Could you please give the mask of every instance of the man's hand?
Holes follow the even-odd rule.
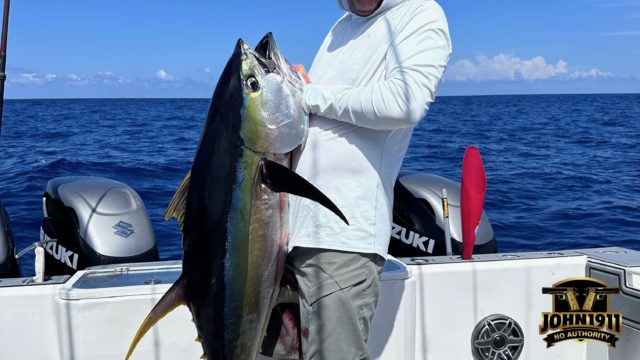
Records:
[[[303,65],[299,64],[294,64],[296,65],[292,65],[293,70],[297,72],[308,85],[309,83],[310,85],[311,81]]]

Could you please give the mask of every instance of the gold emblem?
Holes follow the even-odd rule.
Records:
[[[553,311],[543,313],[539,331],[541,335],[548,334],[544,339],[547,343],[548,348],[559,342],[567,340],[576,340],[580,342],[588,340],[594,340],[603,341],[613,348],[618,339],[617,335],[621,335],[622,321],[622,313],[616,313],[610,312],[610,296],[619,293],[620,289],[610,287],[605,282],[592,278],[570,278],[556,283],[551,287],[542,288],[542,294],[553,295],[552,307]]]

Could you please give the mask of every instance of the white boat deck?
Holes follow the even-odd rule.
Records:
[[[388,359],[471,360],[471,335],[476,324],[488,315],[503,314],[517,321],[524,333],[524,347],[520,359],[531,360],[559,359],[566,360],[638,360],[640,355],[640,252],[621,248],[608,248],[562,252],[479,255],[470,263],[451,257],[389,260],[382,278],[381,296],[374,320],[369,343],[370,353],[374,359]],[[56,277],[41,285],[28,284],[28,279],[0,280],[0,322],[4,330],[0,339],[1,359],[123,359],[139,325],[149,311],[180,273],[180,261],[98,267],[79,272],[70,278]],[[622,334],[616,348],[608,348],[604,343],[592,341],[585,342],[565,341],[548,349],[538,329],[543,313],[551,311],[551,296],[542,294],[541,289],[566,278],[592,276],[621,289],[621,293],[612,297],[611,309],[624,315]],[[139,344],[132,359],[198,359],[202,353],[199,343],[195,342],[196,333],[187,307],[181,307],[162,320]]]

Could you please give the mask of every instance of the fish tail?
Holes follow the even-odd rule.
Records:
[[[131,344],[125,359],[128,360],[139,342],[147,332],[165,316],[180,305],[186,305],[186,284],[184,276],[181,276],[170,288],[154,307],[141,324]]]

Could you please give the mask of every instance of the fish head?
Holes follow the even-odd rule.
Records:
[[[257,153],[264,154],[287,154],[305,142],[308,132],[308,115],[303,108],[303,97],[304,83],[301,77],[284,58],[279,51],[271,33],[267,33],[255,49],[250,48],[243,40],[239,40],[234,53],[241,57],[240,75],[239,79],[242,92],[243,104],[241,111],[242,122],[240,135],[246,147]]]

